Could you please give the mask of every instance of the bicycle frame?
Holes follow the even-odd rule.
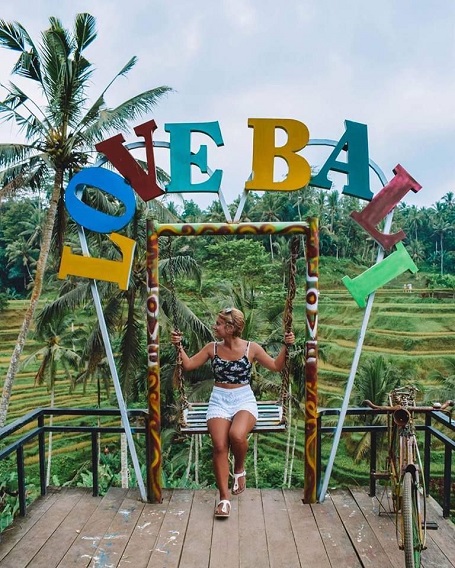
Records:
[[[414,413],[419,412],[428,412],[436,410],[446,411],[454,405],[453,401],[447,401],[443,404],[435,404],[430,407],[417,407],[415,403],[416,387],[410,385],[405,387],[398,387],[389,394],[389,406],[379,406],[369,401],[364,401],[370,408],[387,411],[387,430],[388,434],[387,471],[383,473],[370,472],[375,479],[385,479],[390,481],[393,509],[396,516],[396,535],[399,548],[405,551],[405,562],[406,568],[419,568],[421,552],[426,548],[426,491],[422,463],[418,446],[414,421]]]
[[[405,490],[404,486],[406,473],[411,474],[411,502],[412,546],[414,563],[409,566],[420,566],[420,552],[426,548],[426,494],[422,464],[416,434],[412,410],[402,407],[388,414],[390,436],[388,457],[390,469],[390,476],[392,496],[396,518],[396,530],[397,542],[401,550],[406,550],[407,545],[406,524],[404,509],[403,497]]]

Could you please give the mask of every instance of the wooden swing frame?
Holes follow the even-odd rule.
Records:
[[[160,436],[161,430],[159,342],[159,314],[160,310],[158,269],[159,253],[158,238],[162,236],[235,235],[305,235],[306,281],[305,396],[305,449],[304,500],[308,503],[316,503],[317,463],[317,349],[319,239],[317,218],[311,218],[308,222],[248,223],[159,224],[153,220],[147,221],[147,318],[148,366],[148,399],[149,421],[148,431],[151,441],[151,455],[147,456],[148,476],[150,486],[148,492],[154,502],[161,502],[161,461],[162,457]],[[259,404],[260,422],[256,430],[270,430],[285,429],[286,425],[283,419],[283,406],[271,403]],[[191,424],[191,433],[206,433],[205,417],[206,403],[192,403],[192,408],[186,411],[187,422]]]

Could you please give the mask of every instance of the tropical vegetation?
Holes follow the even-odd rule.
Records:
[[[4,385],[0,411],[0,426],[5,423],[10,394],[24,346],[41,293],[50,250],[53,242],[57,251],[62,250],[67,221],[63,200],[64,189],[70,177],[95,158],[95,144],[107,136],[122,131],[127,133],[132,122],[155,107],[159,99],[171,89],[165,86],[152,89],[136,95],[114,108],[109,108],[106,103],[107,92],[117,79],[128,74],[136,63],[136,57],[131,58],[94,100],[89,100],[88,91],[94,69],[85,52],[97,37],[95,18],[89,14],[81,13],[75,17],[73,31],[66,30],[59,18],[49,18],[49,28],[42,32],[40,44],[36,43],[20,23],[0,20],[0,47],[17,52],[18,58],[11,73],[26,82],[25,88],[18,82],[0,85],[7,95],[0,103],[0,118],[15,125],[25,141],[0,144],[0,197],[13,196],[22,190],[29,194],[39,192],[46,202],[35,198],[28,203],[36,212],[30,219],[31,227],[23,227],[19,240],[6,244],[4,251],[7,271],[17,276],[21,266],[25,273],[21,285],[24,291],[31,287],[30,303],[17,339]],[[45,209],[46,215],[44,222],[40,223],[40,214]],[[25,222],[22,216],[20,227]]]

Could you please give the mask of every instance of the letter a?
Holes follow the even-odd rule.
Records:
[[[370,191],[369,174],[369,159],[367,129],[366,125],[345,120],[346,130],[344,134],[329,157],[316,176],[311,179],[311,185],[325,189],[331,189],[332,183],[327,176],[330,170],[347,174],[348,182],[343,188],[342,193],[362,199],[370,201],[374,194]],[[347,158],[346,162],[335,160],[342,150],[347,150]]]

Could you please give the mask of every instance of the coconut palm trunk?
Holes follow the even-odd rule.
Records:
[[[63,174],[62,170],[58,170],[55,175],[53,191],[48,210],[43,235],[40,253],[37,264],[33,287],[29,305],[25,314],[11,358],[9,367],[5,379],[0,406],[0,428],[5,425],[14,380],[17,373],[24,347],[42,291],[44,276],[51,245],[53,229],[57,212],[57,208],[61,193],[63,180]]]

